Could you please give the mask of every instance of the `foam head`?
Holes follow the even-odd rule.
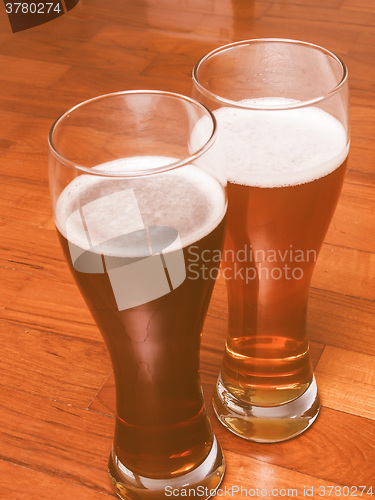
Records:
[[[246,105],[259,106],[260,109],[251,109],[224,107],[214,111],[218,124],[219,137],[225,157],[228,180],[234,183],[263,187],[274,187],[287,186],[305,183],[327,175],[342,164],[348,154],[348,147],[345,129],[337,119],[317,107],[311,107],[282,110],[271,109],[273,106],[295,101],[277,98],[262,99],[241,101]]]
[[[138,234],[142,240],[143,229],[150,227],[170,227],[176,230],[183,246],[189,245],[205,236],[220,222],[225,212],[225,198],[222,188],[218,182],[204,171],[193,165],[189,165],[169,171],[148,176],[125,178],[115,178],[92,175],[82,175],[73,180],[60,195],[56,207],[56,225],[61,233],[76,247],[101,253],[104,247],[107,255],[124,257],[124,250],[129,258],[139,256],[145,245],[140,241],[138,246],[135,240]],[[143,170],[150,161],[155,165],[155,159],[147,157],[122,159],[95,167],[100,172],[120,172],[130,168]],[[134,241],[134,246],[124,245],[122,236],[131,234]],[[160,162],[165,164],[165,159],[159,158]]]

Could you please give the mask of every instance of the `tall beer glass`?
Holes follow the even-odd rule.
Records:
[[[50,187],[57,231],[68,263],[79,288],[105,340],[111,357],[116,383],[116,410],[114,442],[109,462],[109,473],[116,493],[123,499],[165,499],[165,488],[203,488],[207,499],[220,484],[224,471],[223,455],[210,426],[203,400],[199,372],[200,336],[214,282],[214,278],[204,279],[195,271],[191,274],[186,257],[192,245],[197,256],[206,251],[220,251],[224,237],[226,198],[224,176],[217,168],[220,157],[217,152],[215,119],[205,107],[184,96],[159,91],[131,91],[101,96],[80,104],[64,114],[55,122],[50,133]],[[191,136],[194,129],[195,150],[191,145]]]
[[[229,314],[227,343],[214,401],[215,412],[222,423],[235,433],[247,439],[260,442],[277,442],[296,436],[310,426],[317,417],[320,405],[310,356],[306,325],[307,302],[310,282],[316,260],[338,200],[344,178],[349,144],[348,95],[347,72],[342,60],[321,47],[299,41],[276,39],[260,39],[234,43],[214,50],[199,61],[193,71],[194,96],[213,111],[218,123],[219,139],[223,148],[228,180],[228,217],[222,271],[227,286]]]

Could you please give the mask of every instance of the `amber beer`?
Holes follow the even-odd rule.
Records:
[[[224,254],[221,273],[227,284],[229,309],[227,342],[221,371],[214,396],[214,407],[219,420],[235,434],[252,441],[274,443],[295,437],[310,427],[319,415],[320,402],[310,357],[306,322],[307,302],[310,282],[315,263],[341,190],[349,146],[349,106],[347,69],[341,59],[325,48],[299,40],[266,38],[239,41],[218,48],[202,57],[193,69],[193,96],[215,113],[228,181],[228,220]]]
[[[226,280],[229,301],[228,336],[215,404],[218,415],[230,414],[231,424],[240,435],[242,431],[256,439],[258,430],[263,441],[275,439],[275,429],[267,424],[248,430],[237,407],[270,408],[292,402],[302,395],[315,383],[309,353],[306,325],[307,300],[310,282],[316,259],[336,206],[345,174],[347,149],[346,134],[340,122],[326,112],[314,107],[284,111],[235,109],[223,107],[215,112],[220,132],[219,138],[224,146],[229,181],[227,226],[222,273]],[[238,413],[238,426],[235,416],[223,407],[221,396],[227,400],[232,397]],[[281,420],[276,433],[283,435]],[[270,104],[277,102],[271,99]]]
[[[119,472],[137,479],[147,490],[148,481],[154,479],[166,485],[174,484],[172,480],[182,474],[192,473],[217,445],[206,414],[199,377],[199,356],[200,336],[214,281],[191,275],[186,265],[186,279],[177,287],[171,286],[171,291],[153,300],[120,310],[108,272],[88,272],[83,268],[99,257],[107,264],[115,259],[117,267],[138,263],[147,257],[144,246],[136,244],[142,234],[138,231],[131,233],[131,239],[117,238],[90,250],[80,249],[79,224],[67,231],[67,222],[73,212],[95,206],[91,202],[114,193],[128,192],[130,187],[134,192],[146,230],[159,236],[158,247],[160,253],[170,242],[163,242],[164,233],[158,229],[167,227],[177,230],[186,261],[192,244],[199,255],[205,248],[211,251],[221,249],[224,233],[225,198],[221,186],[205,172],[191,165],[169,172],[140,178],[116,179],[83,175],[71,182],[60,195],[56,209],[56,223],[63,249],[75,279],[101,331],[110,352],[116,383],[117,411],[110,473],[114,478]],[[119,195],[116,207],[108,206],[108,210],[116,210],[119,219],[130,225],[134,222],[123,216],[127,209]],[[180,249],[177,248],[164,255],[165,263],[171,261]],[[72,260],[72,248],[76,249],[74,253],[86,261],[80,264]],[[104,165],[105,170],[119,170],[121,165]],[[206,481],[207,487],[218,484],[217,477]],[[160,493],[150,491],[147,498],[161,498]],[[91,214],[91,220],[103,220],[103,214]],[[100,226],[98,221],[98,232],[106,231],[107,224]],[[132,491],[130,485],[124,494],[128,498]],[[194,476],[185,480],[194,486]],[[124,286],[136,287],[136,283],[124,283]],[[173,275],[168,278],[173,284]]]

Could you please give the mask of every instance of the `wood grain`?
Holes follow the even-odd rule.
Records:
[[[322,355],[316,368],[316,375],[323,404],[328,407],[375,420],[375,393],[372,388],[375,382],[375,361],[374,356],[342,349],[326,346]]]
[[[191,91],[191,70],[197,59],[217,46],[237,40],[260,37],[281,37],[302,39],[327,47],[343,58],[349,69],[351,93],[351,150],[342,195],[316,266],[309,301],[308,325],[311,352],[323,405],[317,421],[306,433],[288,442],[271,445],[246,442],[230,433],[216,419],[210,402],[220,368],[227,327],[227,305],[224,279],[217,282],[204,327],[201,352],[201,375],[208,414],[226,455],[227,471],[222,487],[279,489],[278,498],[308,498],[303,488],[314,488],[314,498],[320,498],[319,487],[372,485],[375,494],[375,363],[375,245],[374,238],[375,190],[375,6],[373,0],[147,0],[81,0],[72,11],[51,22],[13,35],[4,8],[0,14],[0,265],[0,498],[15,500],[73,499],[81,500],[114,498],[107,472],[107,461],[112,442],[115,405],[114,379],[104,343],[66,266],[54,227],[49,199],[47,169],[47,137],[50,126],[61,113],[83,100],[108,92],[143,88],[164,89],[189,95]],[[231,498],[244,498],[235,491]]]
[[[51,216],[51,205],[49,193],[46,187],[37,185],[30,185],[29,183],[17,182],[5,178],[2,182],[3,191],[0,200],[0,212],[7,215],[7,219],[40,227],[45,225]]]
[[[87,409],[106,381],[111,371],[110,361],[104,343],[55,334],[49,332],[34,330],[27,326],[16,325],[12,323],[1,321],[0,326],[2,341],[2,354],[3,358],[0,368],[0,384],[12,388],[49,398],[53,400]]]
[[[6,307],[13,299],[28,281],[31,277],[27,273],[19,272],[15,272],[14,270],[2,267],[0,267],[0,280],[1,284],[0,293],[0,310]]]
[[[295,498],[327,496],[328,498],[330,491],[336,498],[345,498],[346,489],[344,490],[336,483],[312,476],[308,474],[298,473],[294,470],[273,465],[266,462],[260,461],[248,456],[239,456],[237,453],[227,452],[228,459],[229,463],[227,469],[225,480],[221,486],[223,493],[232,498],[240,499],[249,496],[272,496],[278,498]],[[360,490],[353,489],[348,492],[360,494]],[[372,499],[371,495],[363,494],[362,498]]]
[[[108,417],[79,408],[60,403],[47,398],[0,386],[0,424],[3,431],[1,435],[1,444],[0,459],[26,468],[45,473],[64,479],[74,484],[85,486],[97,491],[111,493],[111,488],[106,465],[110,451],[113,428],[113,419]]]
[[[1,80],[6,82],[17,83],[21,80],[25,74],[29,73],[34,75],[32,82],[33,86],[42,87],[54,85],[57,81],[70,66],[67,64],[60,64],[55,62],[51,63],[47,63],[33,59],[16,57],[12,57],[11,51],[6,49],[6,44],[4,44],[3,49],[7,55],[0,55],[0,62],[1,66],[7,67],[9,71],[1,73]]]
[[[13,500],[24,500],[27,494],[26,498],[44,500],[49,500],[52,498],[55,500],[66,500],[68,498],[83,500],[104,500],[117,497],[114,494],[95,491],[91,488],[79,486],[67,481],[57,478],[55,474],[44,473],[26,468],[26,467],[0,460],[0,487],[4,498],[10,498]]]
[[[306,3],[300,4],[297,9],[294,3],[289,2],[287,3],[279,1],[280,2],[274,2],[267,12],[268,16],[287,19],[312,20],[321,22],[323,25],[328,21],[334,19],[339,24],[357,24],[361,26],[373,26],[375,21],[375,15],[371,9],[368,10],[368,17],[363,16],[363,12],[356,8],[352,9],[349,8],[349,3],[345,7],[345,3],[337,8],[338,6],[333,3],[326,2],[324,5],[315,5],[314,9]]]
[[[332,245],[325,243],[322,247],[315,268],[311,283],[313,287],[373,301],[375,296],[375,282],[373,278],[375,274],[375,254],[361,250]]]
[[[89,45],[84,41],[80,41],[76,39],[67,39],[63,36],[56,36],[52,42],[47,33],[45,36],[41,35],[35,38],[32,48],[32,55],[34,67],[29,71],[46,67],[47,77],[52,76],[52,82],[48,86],[55,84],[64,73],[68,69],[72,66],[79,66],[83,64],[88,68],[93,68],[112,69],[116,71],[121,71],[125,64],[130,72],[139,73],[150,63],[150,56],[143,51],[132,50],[130,51],[121,48],[111,47],[93,43]],[[3,45],[3,48],[9,55],[18,54],[24,45],[22,38]],[[18,63],[18,69],[25,61],[15,59],[15,63]],[[69,58],[69,66],[63,63],[67,60],[67,54]],[[38,85],[39,80],[33,80],[33,85]],[[42,72],[41,81],[44,82],[45,78]],[[15,77],[17,82],[19,80],[16,73]],[[61,35],[65,32],[62,27]]]
[[[374,421],[322,407],[321,413],[313,426],[297,439],[293,439],[284,443],[273,444],[265,446],[257,443],[250,443],[232,436],[220,424],[214,425],[214,429],[224,449],[238,455],[249,456],[259,461],[274,465],[322,480],[343,485],[373,485],[374,481],[373,467],[375,455],[374,448]],[[302,494],[297,498],[303,498]],[[290,486],[294,486],[291,481]]]
[[[313,289],[310,292],[308,315],[308,330],[310,339],[325,344],[344,348],[356,352],[361,352],[365,354],[375,355],[375,324],[374,319],[375,309],[375,305],[373,301],[363,299],[330,292]]]
[[[37,275],[45,276],[48,275],[51,279],[56,278],[67,281],[72,281],[71,275],[65,263],[56,232],[51,230],[42,228],[38,226],[26,224],[22,222],[15,222],[9,218],[0,220],[0,239],[1,243],[0,266],[8,268],[27,272]]]
[[[57,333],[68,336],[100,341],[100,334],[75,284],[71,283],[61,283],[57,285],[49,280],[33,276],[27,284],[14,299],[0,314],[1,318],[29,328],[36,328]],[[34,304],[38,304],[37,309]]]
[[[373,229],[375,226],[375,184],[370,186],[366,186],[355,184],[351,182],[346,182],[342,190],[340,201],[328,232],[326,236],[326,242],[338,246],[353,248],[372,253],[375,251],[375,242],[373,236]]]

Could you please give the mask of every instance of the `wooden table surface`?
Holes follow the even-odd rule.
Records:
[[[348,171],[340,201],[317,264],[311,288],[309,319],[309,334],[323,408],[317,421],[304,435],[284,443],[270,445],[250,443],[233,435],[214,419],[210,401],[220,364],[226,329],[226,303],[224,282],[217,283],[204,330],[201,361],[203,383],[213,427],[225,451],[228,469],[223,483],[224,497],[241,498],[231,487],[254,488],[254,497],[284,498],[370,496],[359,486],[375,487],[375,330],[374,326],[375,268],[374,223],[375,178],[375,0],[81,0],[78,5],[60,18],[37,27],[13,34],[2,3],[0,7],[0,277],[1,281],[0,300],[1,349],[0,354],[0,498],[6,500],[89,499],[96,500],[114,497],[107,473],[107,461],[113,434],[114,385],[109,358],[101,337],[67,269],[54,230],[47,183],[47,133],[54,119],[68,108],[85,99],[108,92],[141,88],[162,89],[191,94],[191,69],[198,58],[219,45],[246,38],[273,37],[297,38],[322,45],[340,55],[350,68],[352,140]]]

